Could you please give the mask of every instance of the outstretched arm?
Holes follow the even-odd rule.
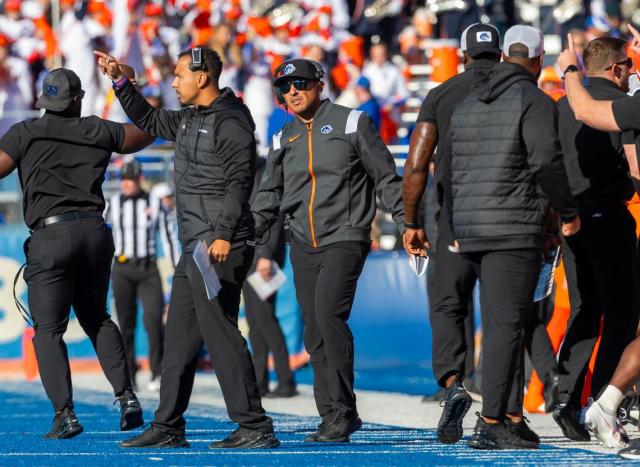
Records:
[[[124,141],[119,151],[122,154],[136,153],[146,147],[154,141],[154,137],[151,135],[143,131],[134,125],[130,124],[122,124],[125,131]]]
[[[16,165],[13,159],[5,152],[0,150],[0,180],[8,175],[15,169]]]
[[[152,135],[171,141],[175,141],[181,120],[184,114],[183,110],[177,111],[159,110],[152,107],[137,91],[135,87],[127,78],[121,67],[114,58],[100,51],[93,51],[98,58],[98,65],[102,73],[106,74],[115,83],[116,89],[115,93],[127,115],[135,124],[139,128]]]

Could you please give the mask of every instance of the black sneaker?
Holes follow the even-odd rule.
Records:
[[[631,460],[640,460],[640,439],[636,439],[629,442],[627,447],[622,449],[618,453],[618,455],[623,458]]]
[[[524,439],[515,434],[502,422],[494,424],[486,423],[481,416],[477,412],[478,419],[472,435],[467,442],[468,446],[475,449],[486,450],[515,449],[534,449],[538,448],[538,444]]]
[[[424,395],[421,400],[423,401],[421,402],[439,402],[445,400],[447,395],[446,389],[442,388],[439,388],[438,391],[432,394],[428,395]]]
[[[362,426],[362,421],[355,412],[353,415],[347,415],[341,412],[335,410],[332,415],[317,432],[316,441],[326,443],[344,443],[350,441],[350,435],[359,430]]]
[[[548,413],[553,411],[556,406],[560,403],[558,390],[559,384],[559,376],[555,373],[549,374],[546,382],[544,386],[543,393],[545,404],[545,412]]]
[[[54,417],[50,431],[42,437],[46,439],[68,439],[76,436],[83,432],[83,428],[79,423],[73,410],[69,407],[65,407],[62,412],[57,413]]]
[[[317,442],[317,438],[319,433],[323,430],[325,426],[331,418],[336,416],[337,412],[333,409],[331,409],[328,414],[323,417],[321,422],[318,426],[315,432],[311,433],[304,437],[304,442]]]
[[[188,448],[190,445],[183,435],[170,434],[156,428],[152,425],[141,434],[138,436],[121,442],[120,446],[124,448],[144,448],[148,447],[167,448]]]
[[[125,390],[117,399],[114,403],[120,402],[120,413],[121,411],[120,428],[121,431],[128,431],[139,427],[144,424],[142,408],[139,401],[135,395],[131,390]]]
[[[472,399],[466,391],[459,379],[455,379],[451,385],[446,391],[446,398],[441,403],[443,410],[437,428],[437,437],[440,442],[446,444],[453,444],[458,442],[463,436],[462,422],[472,403]]]
[[[553,418],[560,427],[565,437],[575,441],[585,442],[590,440],[590,434],[580,422],[579,415],[579,411],[575,409],[567,403],[562,403],[557,405],[553,412]]]
[[[276,448],[281,444],[272,431],[267,431],[256,429],[252,429],[241,426],[227,437],[221,441],[214,442],[209,445],[209,449],[222,449],[226,448],[235,449],[253,449]]]
[[[505,426],[514,434],[522,439],[539,445],[540,441],[539,435],[534,432],[528,425],[528,419],[524,418],[519,424],[514,422],[508,418],[505,419]]]
[[[278,385],[275,390],[266,392],[264,395],[265,398],[290,398],[295,396],[299,394],[297,390],[295,385],[289,386]]]

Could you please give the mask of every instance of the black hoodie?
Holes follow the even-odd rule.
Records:
[[[557,110],[554,102],[539,89],[532,74],[522,66],[508,63],[498,63],[490,70],[478,70],[471,94],[456,109],[452,118],[451,132],[452,140],[452,222],[455,235],[463,252],[503,249],[540,247],[542,238],[543,226],[549,202],[568,221],[577,215],[562,159],[557,131]]]
[[[175,175],[177,211],[180,240],[185,253],[191,253],[198,238],[209,242],[220,239],[239,243],[253,237],[253,220],[249,208],[249,199],[253,185],[255,171],[256,143],[254,133],[255,126],[248,109],[229,88],[222,89],[220,96],[208,106],[188,107],[178,111],[157,110],[150,106],[128,81],[116,94],[129,118],[141,129],[153,135],[175,142]]]

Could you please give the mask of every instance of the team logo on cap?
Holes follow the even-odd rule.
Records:
[[[476,38],[477,42],[491,42],[492,40],[492,33],[489,31],[482,31],[476,33]]]
[[[45,94],[52,96],[57,96],[58,94],[58,87],[54,85],[50,85],[50,84],[44,86],[44,90]]]
[[[288,64],[285,68],[284,67],[283,74],[288,75],[292,73],[296,70],[295,66],[293,64]]]
[[[325,125],[320,129],[321,133],[326,134],[330,133],[333,129],[331,125]]]

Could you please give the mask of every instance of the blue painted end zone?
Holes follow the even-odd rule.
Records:
[[[451,446],[437,444],[433,430],[406,429],[365,423],[363,429],[352,437],[352,443],[340,445],[304,444],[301,439],[319,423],[317,418],[280,415],[274,416],[277,433],[283,444],[280,448],[268,451],[210,451],[207,446],[212,440],[221,439],[234,429],[223,410],[194,405],[187,414],[187,436],[193,446],[189,449],[169,450],[154,449],[124,450],[118,447],[118,442],[132,435],[117,431],[118,414],[109,395],[85,391],[76,391],[76,412],[85,429],[84,433],[72,440],[42,440],[41,433],[48,430],[51,419],[51,409],[39,383],[3,383],[3,389],[0,393],[0,413],[2,441],[0,448],[0,465],[87,465],[96,466],[230,465],[260,465],[271,464],[286,465],[424,465],[538,464],[542,465],[574,463],[579,465],[627,464],[613,455],[595,454],[584,450],[544,447],[537,451],[508,451],[486,452],[471,450],[462,443]],[[148,418],[156,403],[143,400]]]

